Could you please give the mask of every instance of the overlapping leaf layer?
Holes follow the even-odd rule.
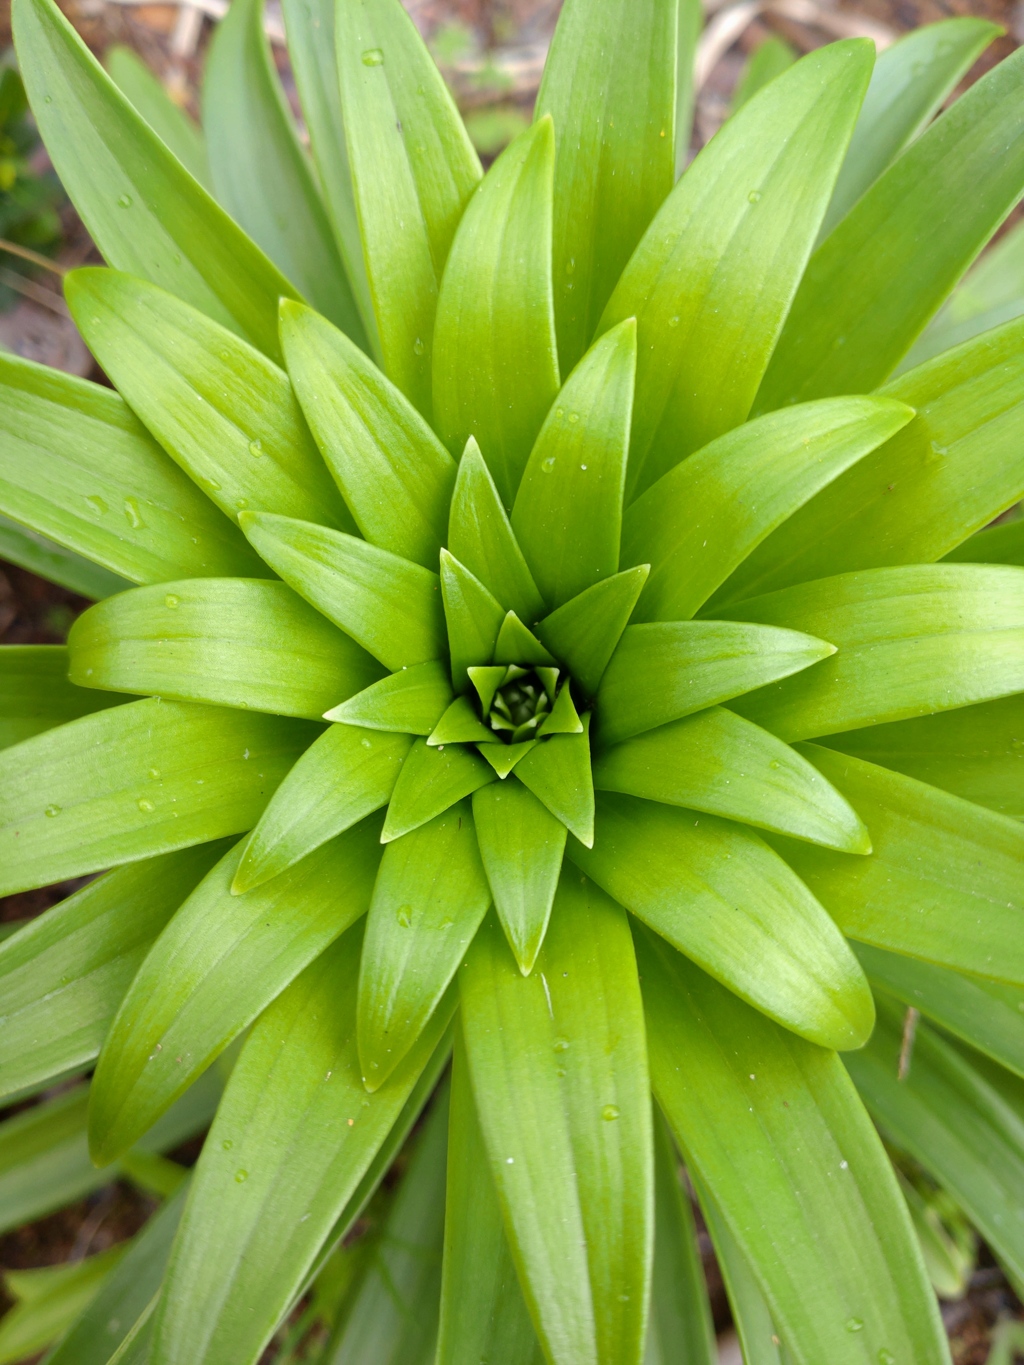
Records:
[[[252,0],[236,0],[211,55],[208,144],[105,76],[49,0],[15,0],[15,32],[34,108],[54,161],[110,267],[72,272],[66,297],[115,394],[10,358],[0,368],[0,513],[99,565],[111,583],[59,648],[0,651],[0,893],[101,871],[105,874],[1,946],[0,1083],[13,1096],[97,1064],[87,1103],[93,1159],[122,1163],[236,1039],[244,1039],[182,1211],[157,1234],[117,1357],[166,1365],[251,1365],[365,1205],[454,1053],[451,1090],[438,1097],[371,1260],[353,1277],[326,1361],[447,1362],[708,1365],[713,1347],[672,1140],[687,1163],[721,1258],[749,1362],[771,1340],[799,1365],[942,1365],[948,1354],[910,1216],[885,1151],[838,1053],[868,1045],[881,991],[883,1026],[850,1068],[873,1116],[989,1230],[995,1200],[1017,1202],[989,1239],[1013,1275],[1024,1274],[1021,1191],[984,1183],[986,1141],[1024,1168],[1018,1000],[1024,992],[1024,556],[1016,531],[977,533],[1024,494],[1024,325],[1010,319],[882,385],[1024,190],[1023,56],[1012,56],[921,132],[992,27],[952,20],[874,64],[869,42],[841,41],[795,62],[744,104],[673,186],[688,16],[674,0],[566,0],[533,124],[483,173],[452,101],[398,0],[295,0],[284,7],[316,169],[294,135]],[[935,1018],[917,1087],[900,1092],[892,1068],[893,994]],[[955,1156],[967,1127],[935,1128],[926,1111],[949,1102],[973,1115],[976,1163]]]

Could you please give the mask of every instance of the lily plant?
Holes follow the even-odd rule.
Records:
[[[1024,493],[1024,320],[1005,321],[914,367],[907,354],[1024,192],[1024,53],[1015,52],[934,117],[997,29],[973,18],[923,28],[880,56],[861,38],[814,50],[753,92],[688,166],[688,8],[672,0],[565,0],[532,121],[484,174],[451,96],[399,0],[283,0],[284,19],[312,156],[300,144],[264,37],[259,0],[235,0],[208,57],[203,137],[120,60],[121,92],[49,0],[14,0],[14,34],[33,110],[55,166],[108,265],[67,275],[67,306],[113,389],[0,358],[0,513],[106,575],[64,646],[1,650],[0,892],[92,878],[0,946],[0,1090],[9,1098],[94,1076],[15,1120],[5,1153],[55,1105],[101,1171],[151,1174],[181,1105],[216,1080],[211,1127],[194,1171],[54,1359],[118,1359],[162,1365],[253,1365],[352,1229],[415,1128],[377,1251],[348,1282],[323,1361],[453,1365],[710,1365],[715,1350],[682,1162],[720,1258],[748,1365],[940,1365],[950,1358],[932,1287],[957,1248],[920,1191],[937,1189],[984,1234],[1015,1285],[1024,1285],[1024,549],[1019,522],[986,531]]]

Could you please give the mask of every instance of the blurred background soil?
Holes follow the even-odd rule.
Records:
[[[710,0],[698,68],[693,152],[699,150],[726,117],[735,83],[748,57],[769,35],[779,35],[801,53],[838,37],[864,34],[883,46],[911,28],[956,15],[977,15],[997,21],[1007,33],[990,47],[966,79],[969,84],[1024,40],[1024,0],[748,0]],[[474,141],[486,163],[528,122],[561,0],[404,0],[455,92]],[[197,117],[200,112],[203,53],[227,0],[199,0],[195,3],[141,3],[137,0],[61,0],[62,8],[99,57],[115,42],[132,47],[164,82],[175,100]],[[0,234],[44,252],[65,268],[101,259],[59,186],[27,118],[19,129],[0,125]],[[156,1200],[121,1180],[44,1219],[0,1238],[0,1271],[59,1264],[102,1251],[135,1233],[156,1206]],[[0,249],[0,346],[32,360],[104,382],[67,314],[56,274],[31,267]],[[0,559],[0,643],[61,643],[86,600]],[[984,1247],[966,1297],[942,1306],[956,1365],[983,1365],[989,1357],[992,1325],[1024,1311]],[[700,1234],[720,1339],[722,1365],[739,1365],[740,1354],[729,1328],[727,1303],[706,1231]],[[25,919],[40,913],[82,883],[68,883],[0,900],[0,922]],[[283,81],[296,110],[293,84],[281,40],[283,29],[278,0],[267,0],[267,29]],[[0,0],[0,55],[11,47],[9,0]],[[21,178],[13,193],[4,158],[20,156]],[[198,1142],[171,1155],[189,1165],[198,1153]]]

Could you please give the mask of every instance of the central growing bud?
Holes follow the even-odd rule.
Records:
[[[535,737],[543,721],[550,715],[558,689],[559,669],[549,667],[530,668],[517,665],[508,665],[504,679],[498,687],[484,716],[485,723],[507,743],[515,743]]]

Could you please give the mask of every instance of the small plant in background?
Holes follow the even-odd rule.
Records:
[[[1024,191],[1023,53],[1010,57],[931,121],[997,29],[967,18],[920,30],[878,57],[867,40],[842,41],[750,77],[740,108],[677,181],[689,140],[688,17],[666,0],[566,0],[532,121],[484,174],[453,100],[399,0],[284,0],[284,19],[313,159],[298,140],[253,0],[235,0],[208,54],[202,136],[124,59],[106,76],[49,0],[15,0],[14,28],[31,101],[56,168],[110,267],[67,276],[68,307],[115,391],[0,359],[0,512],[136,586],[107,594],[74,623],[67,646],[0,650],[8,746],[0,756],[0,892],[103,873],[0,946],[0,1092],[18,1098],[96,1072],[0,1127],[0,1215],[20,1222],[121,1174],[165,1200],[50,1359],[253,1365],[274,1339],[283,1360],[594,1365],[713,1361],[714,1342],[681,1161],[710,1227],[747,1364],[940,1365],[950,1358],[934,1295],[963,1293],[979,1229],[1016,1286],[1024,1286],[1024,549],[1019,522],[987,531],[1024,493],[1024,323],[1013,318],[892,377]],[[213,1120],[190,1175],[162,1155]]]
[[[13,54],[7,53],[0,61],[0,239],[26,249],[29,257],[0,249],[0,309],[9,309],[24,295],[18,281],[35,273],[31,261],[32,253],[51,253],[61,242],[61,226],[58,209],[65,196],[53,171],[38,169],[39,136],[29,112],[23,84],[13,60]]]

